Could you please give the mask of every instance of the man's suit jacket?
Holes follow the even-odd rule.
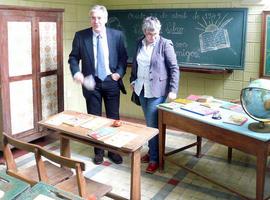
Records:
[[[81,60],[82,67],[81,71],[84,76],[92,75],[95,76],[95,64],[93,46],[93,33],[92,28],[89,28],[76,32],[72,45],[72,50],[69,56],[69,60],[68,61],[70,65],[70,69],[73,77],[75,73],[80,71],[79,63]],[[106,28],[107,39],[109,52],[109,67],[112,73],[118,73],[121,77],[118,82],[121,90],[125,95],[126,91],[122,81],[122,77],[126,74],[127,60],[127,54],[126,49],[124,44],[124,40],[122,32],[114,29]],[[83,87],[83,94],[86,98],[89,92],[89,91]]]
[[[151,91],[154,97],[167,96],[169,92],[173,92],[173,93],[177,94],[178,90],[179,78],[180,74],[178,65],[176,55],[174,50],[172,41],[164,38],[160,36],[159,40],[157,41],[152,53],[149,72],[150,82]],[[142,46],[142,40],[145,38],[141,38],[138,43],[137,46],[136,54],[133,58],[132,72],[131,73],[130,82],[136,81],[137,77],[138,64],[137,61],[137,56]]]

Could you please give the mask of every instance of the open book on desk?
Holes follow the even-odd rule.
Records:
[[[69,118],[63,120],[63,124],[66,124],[72,126],[78,126],[85,123],[93,118],[93,117],[85,115],[81,115],[83,114],[76,116],[72,116]]]
[[[46,123],[50,124],[51,125],[58,126],[62,124],[64,124],[72,126],[78,126],[92,119],[92,117],[87,115],[81,114],[77,115],[73,115],[61,113],[58,114],[52,117],[47,120],[46,119]]]
[[[102,127],[94,131],[92,131],[86,134],[89,136],[93,138],[98,140],[102,140],[103,139],[113,135],[117,133],[118,132],[116,128],[110,127]]]
[[[248,119],[248,118],[242,115],[230,114],[232,115],[230,115],[222,121],[225,123],[232,124],[240,126],[244,124]]]
[[[112,120],[105,118],[100,117],[96,117],[88,121],[87,122],[80,125],[81,127],[89,129],[93,131],[95,131],[102,127],[106,127],[105,126],[112,123]]]
[[[104,140],[104,143],[117,147],[119,147],[119,148],[126,145],[128,143],[133,140],[137,137],[137,134],[136,134],[129,132],[124,131],[120,131],[118,132],[112,136],[107,138],[107,139]]]
[[[137,137],[137,134],[136,134],[129,132],[124,131],[120,131],[116,128],[110,127],[103,127],[95,131],[89,132],[87,135],[92,138],[97,140],[102,141],[105,143],[119,148],[125,145]]]

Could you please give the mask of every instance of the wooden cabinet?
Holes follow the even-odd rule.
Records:
[[[63,97],[63,46],[62,19],[63,9],[45,9],[7,6],[0,6],[0,82],[1,86],[0,103],[0,130],[19,139],[26,141],[30,141],[43,136],[44,133],[40,133],[38,129],[37,122],[63,110],[64,106]]]

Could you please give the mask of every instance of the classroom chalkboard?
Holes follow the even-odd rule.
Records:
[[[109,16],[107,26],[115,28],[123,31],[125,35],[125,39],[129,57],[129,62],[131,62],[136,49],[136,42],[142,35],[141,24],[144,18],[148,16],[156,16],[160,21],[162,25],[161,32],[160,34],[164,37],[172,40],[176,51],[178,63],[180,67],[215,69],[231,69],[244,70],[244,65],[247,16],[247,8],[212,8],[208,9],[151,9],[117,10],[108,10]]]
[[[266,33],[265,40],[265,48],[266,46],[265,53],[265,64],[264,71],[265,69],[264,73],[266,76],[270,76],[270,16],[269,14],[266,18],[266,28],[265,35]]]

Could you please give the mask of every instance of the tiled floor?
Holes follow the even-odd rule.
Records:
[[[227,164],[227,148],[221,145],[216,144],[203,139],[203,155],[200,159],[195,157],[195,147],[183,152],[170,156],[166,162],[164,173],[158,172],[152,175],[144,172],[147,164],[142,164],[141,184],[142,200],[150,200],[148,199],[161,200],[165,199],[172,200],[235,200],[240,198],[216,185],[212,184],[201,178],[182,169],[169,161],[170,160],[176,163],[183,165],[208,176],[218,182],[223,183],[232,188],[236,189],[240,192],[255,199],[255,183],[256,179],[255,166],[255,158],[236,150],[233,151],[233,160],[231,164]],[[72,157],[82,160],[86,163],[87,168],[85,172],[86,176],[95,180],[109,184],[113,186],[113,192],[128,198],[130,190],[130,157],[124,157],[124,163],[120,165],[116,165],[112,163],[106,158],[104,163],[98,166],[93,164],[92,160],[89,158],[93,156],[93,151],[92,147],[76,142],[71,142],[72,153]],[[171,150],[194,141],[196,136],[172,130],[167,131],[167,140],[166,149]],[[34,164],[34,157],[30,154],[25,154],[18,157],[19,164],[21,168]],[[45,146],[45,147],[55,152],[59,153],[59,141],[55,141]],[[268,197],[270,193],[269,182],[269,173],[267,173],[265,190]],[[142,150],[142,156],[147,150],[147,144]],[[5,167],[0,165],[0,169]]]

